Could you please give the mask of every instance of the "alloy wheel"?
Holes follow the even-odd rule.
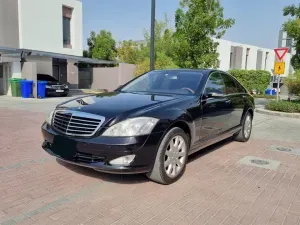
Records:
[[[244,125],[244,134],[245,138],[249,138],[250,134],[251,134],[252,124],[252,120],[251,115],[247,115]]]
[[[169,141],[165,154],[164,166],[166,174],[171,178],[175,177],[181,172],[185,165],[187,154],[186,155],[187,149],[187,145],[183,137],[179,136],[175,136]]]

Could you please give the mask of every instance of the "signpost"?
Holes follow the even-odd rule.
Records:
[[[284,74],[285,70],[285,62],[282,60],[286,54],[288,52],[289,48],[276,48],[278,49],[274,49],[276,55],[279,61],[274,63],[274,75],[277,75],[277,103],[279,100],[279,93],[280,79],[280,75]]]

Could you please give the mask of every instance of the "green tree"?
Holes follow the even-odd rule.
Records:
[[[169,69],[176,68],[178,67],[169,56],[165,55],[165,53],[158,52],[156,56],[155,67],[155,69]],[[135,73],[136,75],[140,75],[144,73],[149,71],[150,65],[150,57],[144,59],[144,60],[137,64],[137,67]]]
[[[170,21],[167,15],[165,15],[164,20],[160,21],[155,21],[155,51],[156,55],[159,53],[163,53],[167,56],[169,57],[173,57],[174,55],[174,41],[173,36],[174,32],[171,26],[170,25]],[[148,56],[150,53],[150,46],[151,42],[150,40],[151,36],[149,30],[145,30],[144,35],[145,40],[147,48],[146,50]]]
[[[178,67],[173,60],[175,52],[174,51],[174,40],[173,36],[174,32],[171,27],[167,16],[166,14],[164,20],[160,21],[155,21],[155,69],[165,69],[176,68]],[[137,65],[136,76],[146,72],[150,70],[150,57],[149,59],[150,53],[150,31],[145,29],[144,35],[145,41],[145,45],[140,46],[141,51],[140,55],[141,59]]]
[[[283,11],[283,15],[286,16],[291,16],[291,17],[288,21],[283,24],[283,30],[287,32],[288,36],[294,39],[295,43],[294,47],[296,48],[296,54],[292,57],[291,62],[292,65],[295,70],[299,70],[300,68],[300,3],[297,7],[296,5],[291,5],[284,7]]]
[[[224,19],[223,8],[220,3],[220,0],[181,0],[180,5],[182,6],[176,11],[175,18],[175,23],[176,31],[174,35],[175,61],[178,66],[185,68],[209,68],[211,67],[216,68],[219,64],[217,48],[218,44],[213,38],[220,39],[225,34],[226,30],[232,26],[235,22],[233,18]]]
[[[293,95],[300,96],[300,70],[296,70],[294,74],[289,75],[288,77],[284,79],[284,84],[288,87],[289,93],[289,94]]]
[[[90,34],[90,36],[87,41],[88,48],[88,52],[86,53],[85,53],[88,57],[96,59],[109,60],[115,60],[117,54],[116,46],[116,42],[112,36],[111,32],[105,30],[101,30],[97,35],[93,30]]]
[[[121,41],[120,46],[117,50],[117,54],[119,58],[119,60],[123,62],[132,64],[136,64],[143,60],[141,47],[136,43],[135,43],[131,40],[126,40],[122,42]]]

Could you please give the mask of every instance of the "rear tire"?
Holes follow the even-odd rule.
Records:
[[[147,177],[151,180],[158,183],[166,185],[176,182],[184,173],[186,166],[188,156],[189,146],[190,141],[189,136],[181,129],[176,127],[168,131],[161,142],[157,153],[153,168],[150,172],[147,173]]]
[[[250,112],[247,112],[243,119],[242,124],[242,129],[237,133],[233,135],[233,140],[240,142],[246,142],[250,139],[252,131],[252,120],[253,120],[252,116]]]

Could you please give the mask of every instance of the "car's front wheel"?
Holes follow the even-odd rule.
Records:
[[[164,137],[160,144],[154,164],[153,169],[147,174],[148,178],[156,182],[163,184],[170,184],[178,180],[183,174],[185,170],[188,156],[189,144],[190,140],[188,135],[181,129],[176,127],[169,130]]]
[[[243,142],[247,142],[250,138],[252,131],[252,122],[253,118],[250,112],[247,112],[242,122],[242,129],[238,132],[240,133],[235,134],[233,137],[235,141]]]

